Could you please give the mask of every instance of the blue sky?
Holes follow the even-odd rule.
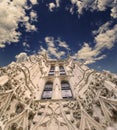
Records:
[[[60,59],[66,58],[70,54],[74,59],[82,62],[90,67],[100,71],[107,70],[117,74],[117,12],[117,0],[24,0],[20,1],[16,0],[0,0],[0,10],[1,8],[0,15],[0,67],[5,66],[19,58],[24,56],[29,55],[40,53],[47,53],[48,57]]]

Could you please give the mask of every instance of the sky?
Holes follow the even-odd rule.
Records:
[[[33,54],[46,53],[49,58],[58,59],[64,59],[69,55],[75,60],[82,62],[91,68],[95,69],[99,71],[107,70],[113,73],[117,73],[117,0],[0,0],[0,68],[9,64],[13,61],[17,61]]]

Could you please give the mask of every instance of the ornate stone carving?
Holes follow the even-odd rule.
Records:
[[[0,69],[0,85],[0,130],[45,130],[43,129],[52,130],[107,130],[107,126],[108,127],[114,128],[117,121],[117,76],[109,72],[104,72],[100,73],[90,69],[86,67],[82,64],[76,62],[71,59],[65,61],[52,61],[52,64],[58,65],[62,63],[66,67],[65,69],[69,71],[69,74],[62,77],[59,75],[55,75],[50,78],[47,74],[48,70],[51,63],[45,56],[37,56],[28,57],[28,60],[20,63],[13,63],[7,66]],[[72,88],[74,95],[72,99],[62,99],[62,96],[55,96],[59,98],[53,99],[49,99],[41,100],[40,98],[44,88],[46,81],[50,80],[53,82],[57,78],[56,82],[60,85],[56,85],[53,87],[60,87],[56,89],[61,95],[61,79],[68,79]],[[4,75],[6,77],[4,80]]]

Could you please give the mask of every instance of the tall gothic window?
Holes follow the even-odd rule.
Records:
[[[62,97],[65,98],[72,98],[73,97],[72,93],[69,82],[67,81],[62,81],[61,84]]]
[[[61,66],[63,65],[59,66],[60,74],[61,75],[65,75],[66,74],[63,66]]]
[[[53,83],[51,82],[47,82],[45,85],[45,87],[42,94],[42,99],[51,99],[52,97],[52,93]]]
[[[49,73],[49,77],[50,76],[54,75],[55,67],[56,66],[51,66]]]

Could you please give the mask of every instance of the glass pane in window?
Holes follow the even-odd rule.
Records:
[[[62,85],[62,89],[69,89],[70,87],[70,85],[66,82],[67,83],[62,83],[61,87]]]
[[[42,97],[42,99],[51,99],[52,95],[52,91],[44,91]]]
[[[63,69],[64,71],[64,67],[63,66],[59,66],[60,70],[62,70]]]
[[[71,90],[62,90],[62,97],[65,98],[71,98],[72,96]]]
[[[46,84],[44,90],[48,90],[46,91],[52,90],[53,84],[49,82],[47,83]]]
[[[49,74],[49,76],[54,75],[54,71],[50,71]]]
[[[54,75],[55,66],[51,66],[50,70],[48,75],[50,76]]]
[[[66,74],[63,66],[59,66],[60,70],[60,75],[65,75]]]
[[[60,71],[60,75],[65,75],[66,74],[65,71]]]
[[[55,66],[51,66],[50,71],[54,70],[53,71],[55,70]]]
[[[56,69],[55,68],[53,65],[50,69],[50,72],[52,72]]]

